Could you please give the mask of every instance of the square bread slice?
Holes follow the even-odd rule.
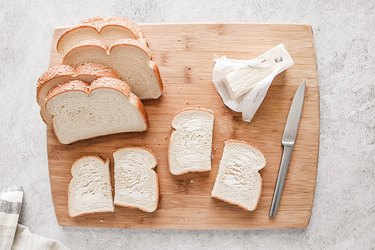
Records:
[[[68,193],[68,210],[69,216],[74,217],[82,215],[100,212],[114,212],[114,208],[111,187],[110,181],[109,164],[109,160],[103,161],[100,157],[94,156],[84,156],[74,162],[71,171],[73,177],[70,182]]]
[[[169,144],[169,149],[168,156],[170,172],[174,175],[181,175],[190,172],[203,172],[211,170],[211,162],[212,140],[214,118],[214,114],[212,110],[200,108],[190,108],[179,111],[172,120],[172,128],[174,129],[171,134]]]
[[[114,152],[115,178],[115,193],[114,204],[120,206],[136,208],[146,212],[152,212],[157,209],[159,196],[158,179],[156,172],[154,170],[158,163],[156,156],[152,151],[139,147],[128,147],[126,148],[122,148]]]
[[[138,132],[147,130],[147,115],[140,100],[135,95],[131,93],[128,85],[121,80],[112,78],[103,77],[94,81],[90,84],[77,80],[67,82],[52,89],[47,96],[46,109],[47,114],[43,115],[46,119],[48,124],[52,124],[56,136],[62,144],[69,144],[77,141],[104,135],[127,132]]]
[[[256,209],[258,201],[260,197],[262,188],[262,179],[258,171],[262,169],[266,164],[266,160],[263,154],[257,149],[244,141],[230,140],[225,141],[225,145],[222,158],[220,162],[219,169],[211,195],[213,197],[238,206],[246,210],[252,211]]]

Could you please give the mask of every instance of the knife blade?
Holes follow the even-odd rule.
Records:
[[[269,217],[272,218],[276,216],[280,201],[285,182],[286,177],[288,170],[290,161],[296,138],[298,130],[303,107],[306,81],[304,80],[300,85],[297,90],[294,96],[289,112],[281,141],[283,146],[283,152],[280,164],[277,178],[275,186],[272,200],[269,212]]]

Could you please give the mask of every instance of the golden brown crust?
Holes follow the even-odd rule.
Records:
[[[117,78],[118,79],[120,78],[117,72],[116,72],[110,68],[104,65],[96,63],[83,63],[85,64],[78,65],[76,69],[76,77],[79,76],[95,76],[96,78],[105,77]]]
[[[135,94],[131,93],[130,92],[129,101],[132,103],[137,107],[142,114],[142,116],[145,122],[146,126],[146,130],[147,130],[149,126],[148,121],[148,116],[146,111],[142,102]]]
[[[137,108],[141,113],[144,120],[146,127],[146,131],[148,128],[148,119],[147,114],[144,108],[143,104],[140,99],[131,92],[129,85],[121,80],[115,78],[107,77],[102,77],[97,79],[90,84],[79,80],[73,80],[60,84],[52,89],[47,95],[46,100],[43,104],[44,107],[41,110],[46,114],[41,114],[42,118],[47,125],[51,125],[52,123],[50,118],[46,111],[46,107],[49,101],[58,95],[62,93],[74,91],[79,91],[83,92],[88,95],[93,91],[99,89],[109,89],[118,91],[126,96],[131,103],[135,104]]]
[[[86,40],[79,43],[73,48],[72,48],[64,55],[63,62],[64,64],[68,64],[66,59],[71,53],[75,52],[75,50],[84,48],[85,47],[91,47],[100,49],[104,51],[108,55],[110,54],[112,49],[116,47],[127,46],[132,46],[137,48],[147,55],[147,57],[151,58],[151,53],[150,49],[138,41],[133,39],[121,39],[111,43],[107,44],[96,39],[89,39],[91,40]]]
[[[85,20],[81,21],[81,24],[77,25],[76,28],[85,25],[90,26],[94,28],[99,32],[105,27],[110,26],[118,26],[124,28],[128,30],[133,34],[135,38],[141,38],[141,32],[136,23],[128,19],[116,17],[107,18],[104,18],[96,16]]]
[[[136,23],[130,20],[122,18],[112,17],[107,19],[100,17],[95,17],[88,19],[84,20],[79,24],[65,31],[60,37],[57,42],[57,51],[61,54],[61,44],[66,36],[68,36],[73,32],[82,29],[91,29],[99,33],[105,28],[113,26],[121,28],[126,30],[132,34],[132,39],[140,40],[144,45],[148,46],[143,34],[138,27]]]
[[[120,92],[129,98],[130,96],[131,91],[129,85],[125,83],[125,82],[121,80],[108,77],[101,77],[103,78],[99,78],[91,83],[89,90],[91,92],[96,89],[105,88],[114,89]]]
[[[111,55],[112,51],[117,48],[124,47],[129,48],[127,47],[131,46],[135,48],[142,53],[149,59],[151,55],[150,49],[138,41],[131,39],[121,39],[107,45],[97,40],[93,39],[91,40],[87,40],[78,44],[78,45],[68,51],[63,58],[63,64],[72,64],[74,67],[74,61],[70,58],[75,57],[76,54],[81,52],[87,49],[94,51],[104,57],[105,56]],[[157,85],[158,91],[158,97],[162,94],[163,90],[163,85],[159,70],[156,64],[150,59],[149,64],[153,71],[156,82],[153,84]],[[145,99],[157,99],[154,97],[150,97],[148,98],[142,98]],[[112,52],[115,54],[117,52]]]
[[[58,65],[56,66],[51,68],[40,76],[37,83],[37,91],[39,90],[44,83],[56,77],[65,76],[71,76],[75,74],[76,72],[74,68],[68,65]]]
[[[163,92],[163,88],[164,89],[162,80],[158,66],[156,65],[154,61],[151,60],[150,62],[154,70],[155,75],[158,82],[159,87],[161,91],[162,92]]]
[[[128,39],[124,38],[126,39],[119,39],[110,43],[106,45],[106,50],[108,54],[109,54],[112,49],[119,46],[133,46],[142,50],[150,59],[151,61],[151,55],[152,57],[151,51],[145,44],[137,40],[132,39]]]
[[[131,93],[129,85],[122,81],[118,79],[107,77],[102,77],[94,81],[90,84],[79,80],[74,80],[70,81],[60,84],[52,89],[48,94],[46,99],[46,103],[57,95],[61,93],[73,91],[80,91],[84,92],[88,94],[97,89],[111,89],[116,90],[120,92],[129,98]]]
[[[89,84],[85,82],[78,80],[73,80],[60,84],[49,91],[49,92],[46,99],[46,103],[57,95],[64,92],[69,91],[79,91],[89,94]]]
[[[94,80],[100,77],[106,77],[119,78],[119,76],[116,72],[109,68],[103,65],[95,63],[86,63],[79,65],[75,68],[71,66],[67,65],[58,65],[51,68],[46,72],[38,79],[37,88],[37,102],[41,105],[46,97],[40,96],[42,88],[52,81],[56,81],[56,83],[63,83],[70,80],[82,80],[89,77]],[[51,87],[55,87],[55,85]],[[61,79],[61,81],[58,80]]]

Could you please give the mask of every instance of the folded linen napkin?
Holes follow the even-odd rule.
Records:
[[[27,227],[18,224],[18,221],[22,206],[23,190],[21,186],[11,186],[0,193],[0,250],[22,250],[26,249],[31,250],[69,250],[64,245],[57,241],[45,238],[31,233]]]

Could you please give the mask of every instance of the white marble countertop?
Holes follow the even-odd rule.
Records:
[[[20,1],[2,0],[0,7],[0,190],[12,184],[22,185],[25,190],[24,204],[20,222],[29,227],[32,232],[59,240],[73,249],[284,249],[324,248],[345,249],[374,249],[375,245],[375,48],[375,2],[371,0],[363,1],[267,1],[225,0],[131,1],[124,0],[104,1]],[[55,26],[72,25],[83,19],[98,15],[127,17],[139,22],[242,22],[307,23],[313,26],[318,63],[320,90],[321,130],[318,175],[314,205],[310,225],[306,230],[222,231],[147,230],[62,228],[56,223],[50,192],[48,177],[45,126],[40,119],[35,98],[36,79],[48,66],[52,33]]]

